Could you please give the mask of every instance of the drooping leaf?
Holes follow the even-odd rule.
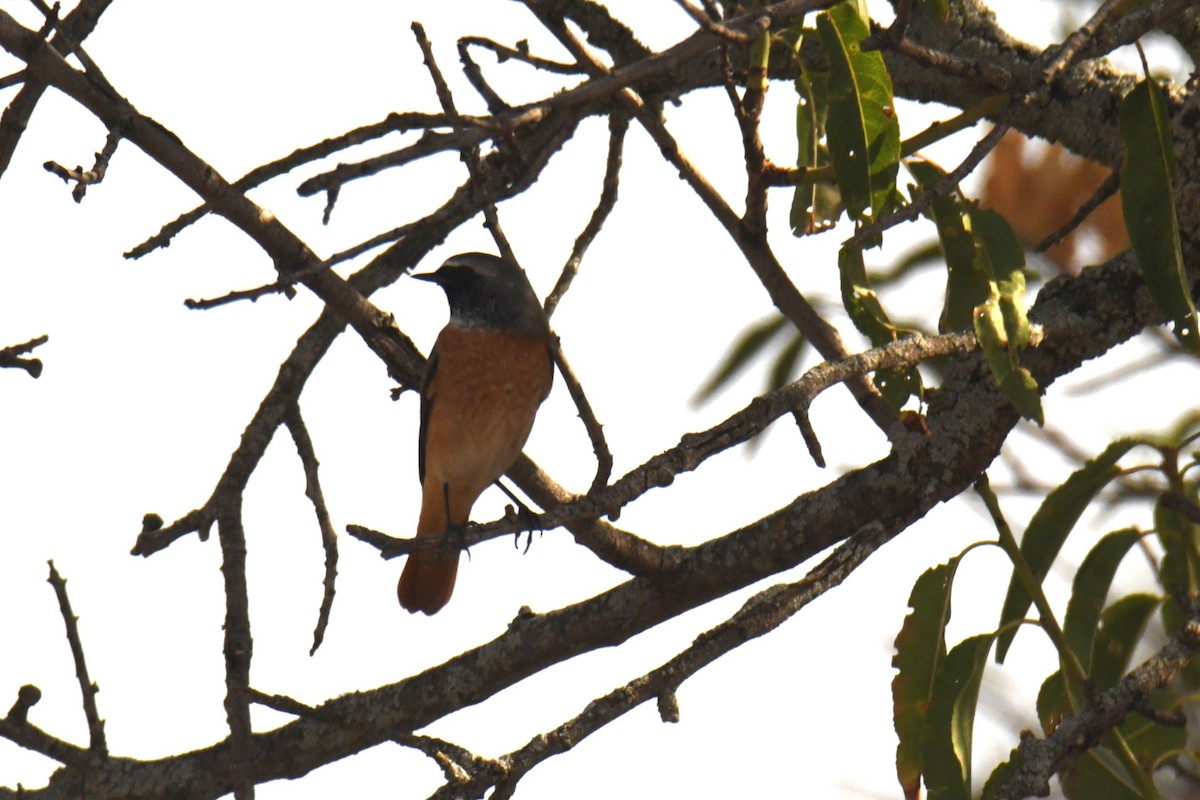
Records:
[[[1062,720],[1072,712],[1072,708],[1066,681],[1061,670],[1055,670],[1043,683],[1039,691],[1036,702],[1037,714],[1044,733],[1048,735],[1054,731]]]
[[[975,308],[987,301],[990,294],[990,276],[985,270],[985,265],[977,260],[975,238],[964,222],[964,200],[957,191],[943,193],[935,198],[928,209],[937,229],[940,247],[948,269],[945,302],[938,328],[944,332],[967,330],[973,328],[973,313]],[[946,176],[945,172],[930,162],[918,159],[910,159],[904,163],[922,191],[929,191]]]
[[[1176,632],[1187,621],[1188,615],[1180,605],[1177,598],[1180,594],[1193,597],[1200,593],[1200,527],[1164,501],[1166,495],[1161,495],[1154,505],[1154,524],[1158,539],[1163,548],[1164,553],[1160,563],[1159,579],[1167,595],[1162,605],[1161,614],[1164,627],[1167,631]],[[1200,666],[1193,662],[1182,669],[1177,679],[1190,688],[1200,687]]]
[[[789,325],[787,319],[781,315],[775,315],[753,326],[744,332],[710,379],[697,393],[694,402],[703,402],[729,383],[732,378],[747,367],[760,352],[769,344],[772,339]]]
[[[879,51],[863,51],[860,44],[870,33],[854,4],[842,2],[817,17],[817,30],[829,64],[827,138],[843,201],[850,218],[856,221],[873,219],[888,210],[895,202],[897,173],[900,154],[900,132],[894,106],[891,80]]]
[[[1121,192],[1124,217],[1131,241],[1151,296],[1157,306],[1172,322],[1175,336],[1192,353],[1200,356],[1200,325],[1184,271],[1178,224],[1173,193],[1175,164],[1170,127],[1163,95],[1156,83],[1148,77],[1125,97],[1119,113],[1119,129],[1124,149],[1124,158],[1121,175]]]
[[[975,330],[998,385],[1021,415],[1042,425],[1043,421],[1039,388],[1031,373],[1019,365],[1018,351],[1029,345],[1030,331],[1026,315],[1024,265],[1024,254],[1009,224],[996,212],[967,204],[967,220],[976,244],[976,270],[989,277],[988,298],[974,310]]]
[[[1134,784],[1125,768],[1106,747],[1097,744],[1066,766],[1059,779],[1063,794],[1069,800],[1090,800],[1099,797],[1109,800],[1147,800]]]
[[[795,375],[798,365],[807,345],[807,339],[797,332],[793,337],[779,352],[771,366],[767,379],[766,390],[773,391],[780,388],[790,382]]]
[[[1015,347],[1011,346],[1007,328],[1007,321],[993,283],[991,299],[974,309],[974,327],[979,344],[987,359],[993,377],[1006,398],[1022,416],[1042,424],[1044,420],[1040,400],[1040,391],[1036,381],[1028,370],[1018,365]]]
[[[797,93],[797,168],[809,170],[827,166],[830,162],[828,147],[824,140],[828,109],[826,73],[811,73],[798,53],[803,31],[797,30],[794,50],[797,73],[794,85]],[[824,230],[837,220],[842,211],[841,194],[835,182],[801,179],[794,192],[790,215],[790,224],[794,235],[801,236]]]
[[[1112,443],[1099,455],[1074,472],[1064,483],[1049,493],[1027,526],[1020,545],[1022,555],[1039,583],[1043,580],[1066,539],[1086,507],[1105,486],[1121,472],[1115,463],[1138,442],[1122,438]],[[1032,601],[1014,571],[1004,602],[999,628],[1024,617]],[[1016,633],[1016,627],[1001,632],[997,642],[997,661],[1002,663]]]
[[[842,301],[856,328],[866,336],[876,346],[892,342],[897,338],[897,329],[892,325],[888,316],[871,285],[867,275],[861,250],[853,248],[843,248],[839,253],[838,260]]]
[[[1093,647],[1102,611],[1116,571],[1129,549],[1141,539],[1141,532],[1135,529],[1126,529],[1105,535],[1090,551],[1080,566],[1076,574],[1063,625],[1065,639],[1086,672],[1090,675]]]
[[[892,664],[898,671],[892,682],[895,727],[899,741],[896,754],[897,774],[907,800],[915,800],[919,795],[922,770],[922,734],[933,691],[934,680],[946,656],[945,629],[951,615],[951,587],[959,560],[956,556],[947,563],[926,570],[914,584],[909,600],[910,611],[895,639],[896,652]]]
[[[973,725],[980,685],[989,650],[994,638],[991,633],[968,638],[950,650],[936,679],[923,736],[923,767],[929,800],[971,800],[971,768]]]
[[[1136,593],[1121,598],[1105,609],[1101,616],[1101,625],[1096,635],[1092,653],[1090,677],[1097,691],[1102,691],[1115,685],[1124,675],[1131,665],[1130,660],[1146,626],[1160,602],[1160,598],[1150,594]]]
[[[872,287],[866,271],[861,250],[843,247],[838,256],[841,292],[843,304],[856,328],[868,338],[874,346],[881,346],[892,342],[899,338],[899,331],[892,323]],[[913,394],[919,396],[922,390],[920,376],[915,366],[904,369],[880,371],[876,373],[875,381],[884,397],[894,409],[899,410]]]

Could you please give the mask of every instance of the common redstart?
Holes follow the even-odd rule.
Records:
[[[417,537],[445,534],[468,523],[473,502],[511,467],[528,439],[538,408],[549,393],[553,379],[552,335],[544,311],[522,269],[506,260],[481,252],[452,256],[437,271],[412,276],[441,285],[449,302],[450,318],[433,346],[422,385],[418,463],[423,492],[421,510],[416,532]],[[399,603],[408,611],[434,614],[449,601],[455,582],[460,552],[450,547],[434,547],[410,553],[398,584]]]

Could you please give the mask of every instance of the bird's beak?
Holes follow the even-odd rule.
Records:
[[[439,283],[438,273],[436,272],[422,273],[411,273],[411,277],[416,279],[435,283]]]

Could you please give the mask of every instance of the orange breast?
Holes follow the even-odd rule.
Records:
[[[425,429],[425,487],[427,494],[448,484],[451,496],[450,509],[454,524],[465,522],[475,498],[511,466],[529,437],[537,409],[550,391],[553,369],[546,343],[540,338],[520,333],[447,325],[436,342],[437,367],[425,391],[429,405]]]

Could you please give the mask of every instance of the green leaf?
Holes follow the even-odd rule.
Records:
[[[1097,691],[1102,691],[1115,685],[1129,669],[1131,657],[1144,629],[1160,602],[1160,598],[1149,594],[1137,593],[1123,597],[1105,609],[1101,616],[1101,625],[1096,635],[1092,653],[1090,676]]]
[[[838,260],[843,304],[856,328],[870,340],[874,347],[890,343],[899,338],[899,331],[892,323],[872,287],[866,271],[861,250],[848,248],[840,250]],[[920,376],[915,366],[900,370],[882,370],[876,373],[875,381],[881,393],[891,406],[898,410],[914,395],[920,396],[922,389]]]
[[[789,322],[781,315],[775,315],[753,326],[744,332],[711,378],[696,394],[694,402],[699,403],[708,399],[720,389],[729,383],[732,378],[747,367],[753,360]]]
[[[1122,438],[1110,444],[1103,452],[1076,471],[1061,485],[1049,493],[1028,524],[1021,542],[1021,553],[1039,583],[1044,579],[1063,544],[1085,508],[1105,486],[1122,472],[1115,463],[1138,442]],[[1023,618],[1029,609],[1032,600],[1014,572],[1006,596],[998,628],[1003,628],[1012,622]],[[997,644],[997,660],[1001,664],[1016,633],[1016,628],[1011,628],[1000,634]]]
[[[839,251],[838,260],[841,293],[843,304],[856,328],[866,336],[875,347],[892,342],[897,338],[897,329],[892,325],[888,316],[871,285],[865,269],[862,251],[854,248],[844,248]]]
[[[936,226],[941,250],[948,269],[945,301],[939,325],[942,332],[968,330],[973,327],[974,308],[986,302],[990,295],[990,276],[985,270],[985,265],[977,261],[975,239],[965,223],[964,198],[956,191],[944,193],[933,200],[928,211]],[[919,190],[927,192],[945,177],[946,173],[934,164],[923,160],[911,159],[905,162],[907,168],[918,184]]]
[[[1009,758],[997,766],[990,775],[981,792],[981,800],[994,800],[999,788],[1018,773],[1022,762],[1018,758],[1018,749],[1014,748],[1010,753]]]
[[[1066,765],[1060,778],[1063,795],[1070,800],[1093,800],[1098,797],[1107,800],[1148,800],[1137,789],[1125,768],[1106,747],[1096,745]]]
[[[823,143],[828,109],[826,73],[811,74],[799,54],[803,31],[796,29],[796,45],[793,51],[797,68],[795,87],[797,94],[797,167],[805,170],[818,168],[828,165],[830,161],[828,147]],[[826,229],[841,215],[842,205],[840,192],[834,183],[804,179],[795,188],[790,214],[790,224],[794,235],[803,236]]]
[[[924,0],[924,4],[928,10],[931,17],[940,24],[944,24],[947,21],[949,13],[949,4],[948,0]]]
[[[897,774],[906,799],[913,800],[919,796],[922,770],[922,735],[932,695],[935,678],[946,656],[945,629],[951,615],[951,589],[959,558],[955,557],[945,564],[926,570],[914,584],[909,600],[910,611],[895,639],[896,652],[891,665],[898,670],[892,682],[895,727],[899,741],[896,754]]]
[[[1035,379],[1025,368],[1018,366],[1015,348],[1011,347],[1008,335],[1008,321],[997,298],[993,292],[993,299],[977,307],[974,312],[974,323],[977,339],[985,355],[994,379],[1008,400],[1021,415],[1042,425],[1044,421],[1040,400],[1040,391]]]
[[[1141,533],[1136,529],[1127,529],[1105,535],[1088,553],[1076,574],[1063,625],[1063,631],[1067,644],[1075,654],[1086,673],[1090,675],[1093,647],[1102,610],[1117,569],[1131,547],[1141,539]]]
[[[900,154],[900,133],[893,100],[892,84],[880,52],[862,50],[861,43],[870,32],[855,7],[850,2],[842,2],[817,17],[817,30],[829,64],[827,139],[843,202],[851,219],[861,221],[873,219],[889,210],[896,198],[896,178]]]
[[[994,638],[991,633],[968,638],[957,645],[947,654],[943,667],[936,680],[927,718],[923,740],[923,760],[926,786],[929,800],[971,800],[971,764],[973,725],[980,685],[989,650]]]
[[[1177,631],[1187,621],[1188,615],[1176,599],[1181,594],[1194,598],[1200,591],[1200,555],[1197,551],[1200,543],[1200,528],[1178,511],[1164,502],[1164,496],[1159,496],[1154,507],[1154,523],[1156,532],[1164,553],[1160,563],[1159,580],[1167,595],[1162,605],[1161,615],[1164,628],[1169,631]],[[1189,688],[1200,686],[1200,665],[1193,661],[1180,672],[1178,680]]]
[[[767,379],[766,390],[773,391],[780,388],[790,382],[795,376],[797,366],[806,348],[807,339],[798,333],[780,350],[773,363]]]
[[[990,277],[987,300],[974,309],[974,321],[977,335],[998,385],[1021,415],[1042,425],[1043,421],[1039,388],[1031,373],[1019,366],[1017,351],[1029,345],[1030,329],[1026,315],[1024,267],[1025,263],[1023,251],[1011,228],[1003,217],[994,211],[983,209],[972,203],[967,206],[967,219],[976,243],[976,271]]]
[[[1147,78],[1125,97],[1119,113],[1119,130],[1124,149],[1124,159],[1121,174],[1121,191],[1123,214],[1133,248],[1155,304],[1173,323],[1174,334],[1181,344],[1195,354],[1200,356],[1200,327],[1185,275],[1173,191],[1175,164],[1170,126],[1162,93],[1153,80]]]
[[[1068,764],[1061,777],[1061,783],[1064,795],[1071,800],[1091,800],[1099,797],[1116,800],[1144,800],[1146,796],[1137,789],[1139,781],[1131,777],[1125,765],[1106,746],[1100,745],[1092,748],[1076,760]],[[1139,764],[1148,775],[1162,757],[1178,751],[1186,745],[1187,729],[1154,722],[1140,715],[1131,714],[1116,728]],[[1151,695],[1153,705],[1160,708],[1168,707],[1172,701],[1168,690],[1158,690]]]
[[[1039,691],[1036,702],[1036,707],[1039,721],[1045,734],[1050,734],[1064,718],[1072,713],[1072,708],[1068,692],[1068,687],[1061,670],[1057,670],[1045,679]]]

